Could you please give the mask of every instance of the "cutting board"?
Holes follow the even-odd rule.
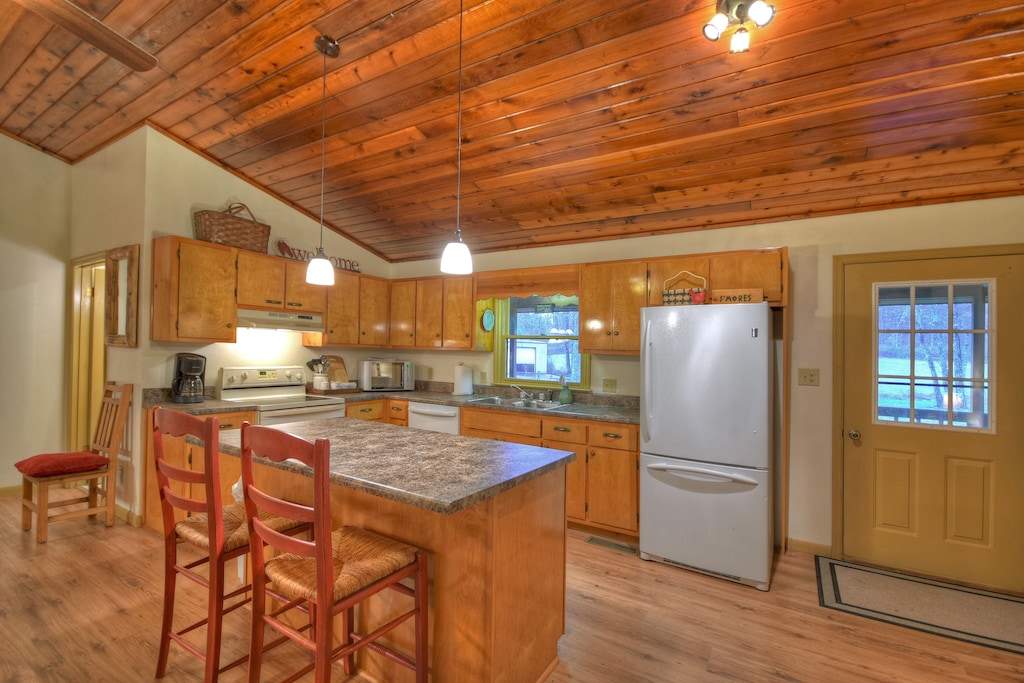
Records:
[[[325,357],[331,361],[328,371],[328,377],[331,382],[350,382],[344,360],[339,356],[329,355]]]

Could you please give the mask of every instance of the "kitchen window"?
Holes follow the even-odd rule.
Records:
[[[497,383],[542,387],[558,387],[560,378],[564,377],[571,389],[589,389],[589,356],[579,352],[579,323],[578,296],[553,295],[549,296],[512,297],[495,301],[496,322],[495,377]]]
[[[992,346],[994,281],[954,281],[948,282],[887,283],[875,285],[875,423],[953,429],[964,428],[991,432],[995,429],[991,419],[994,395],[993,377],[994,355]]]

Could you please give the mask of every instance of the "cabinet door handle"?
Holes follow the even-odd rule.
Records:
[[[571,428],[560,426],[556,426],[555,428],[554,426],[554,431],[565,432],[571,432],[572,430]]]
[[[300,308],[302,307],[302,303],[298,302],[287,302],[287,306],[293,307]]]
[[[602,436],[608,438],[622,438],[622,435],[617,433],[604,432],[603,431]]]
[[[236,425],[233,423],[227,422],[229,423],[222,423],[220,424],[220,428],[221,430],[230,429],[235,429]]]
[[[373,408],[361,408],[359,411],[365,413],[374,411],[373,410]]]
[[[391,408],[392,411],[401,412],[402,410],[402,408],[393,406]]]
[[[273,305],[279,305],[283,302],[281,300],[265,299],[266,303]]]

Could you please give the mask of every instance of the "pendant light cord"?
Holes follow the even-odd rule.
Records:
[[[323,250],[324,197],[325,189],[325,166],[326,144],[326,99],[327,95],[326,80],[327,65],[326,67],[327,53],[323,51],[322,104],[321,155],[321,165],[320,174],[321,178],[320,205],[319,215],[320,219],[320,235],[319,250],[321,254]]]
[[[463,4],[460,0],[459,37],[458,64],[458,92],[457,145],[457,183],[456,206],[456,230],[461,234],[461,183],[462,171],[461,167],[462,161],[462,101],[463,79]]]

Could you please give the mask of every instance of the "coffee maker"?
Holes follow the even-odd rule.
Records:
[[[176,353],[174,361],[173,376],[171,384],[171,398],[173,403],[202,403],[204,399],[205,369],[206,360],[204,356],[192,353]]]

